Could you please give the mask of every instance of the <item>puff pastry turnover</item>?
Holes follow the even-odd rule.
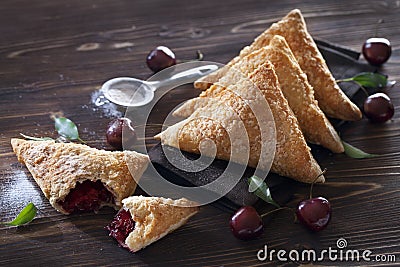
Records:
[[[264,160],[265,153],[261,153],[261,148],[269,139],[261,138],[259,127],[246,103],[253,97],[257,95],[255,91],[251,91],[252,87],[247,85],[245,79],[249,79],[262,93],[263,98],[268,103],[275,121],[276,133],[276,149],[271,168],[272,172],[304,182],[312,182],[321,172],[319,165],[312,156],[295,117],[280,89],[278,79],[275,73],[273,65],[268,61],[257,68],[250,57],[245,57],[241,62],[230,69],[219,82],[227,87],[215,84],[201,94],[200,98],[206,99],[203,102],[204,106],[198,108],[186,119],[168,128],[155,137],[161,139],[162,143],[193,153],[199,153],[199,146],[204,139],[210,139],[216,144],[217,150],[216,157],[222,159],[229,160],[254,167],[261,161],[258,167],[262,168],[269,165]],[[233,132],[238,132],[235,128],[238,119],[244,123],[249,138],[250,152],[249,160],[241,158],[231,158],[231,149],[243,149],[243,134],[230,139],[225,129],[234,129]],[[319,182],[324,181],[324,177],[320,176]],[[249,78],[240,78],[243,74]],[[207,155],[205,149],[200,152]],[[225,106],[231,108],[226,110]]]
[[[336,131],[319,107],[317,102],[314,97],[314,91],[308,82],[306,76],[301,69],[285,40],[282,36],[275,35],[268,46],[263,47],[247,56],[246,61],[249,61],[253,64],[244,64],[250,68],[248,71],[254,71],[253,68],[263,64],[268,59],[274,66],[280,85],[280,87],[290,106],[297,118],[302,131],[307,141],[315,144],[319,144],[327,148],[336,153],[342,153],[344,150],[341,140]],[[189,116],[197,108],[205,104],[207,100],[203,97],[199,97],[188,101],[174,112],[174,116]],[[242,58],[233,66],[238,66],[242,64],[243,58]]]
[[[123,207],[107,228],[110,232],[110,236],[115,237],[121,246],[127,248],[132,252],[136,252],[156,241],[183,225],[188,219],[198,212],[199,209],[197,204],[184,198],[173,200],[168,198],[158,197],[133,196],[123,200]]]
[[[20,162],[26,166],[50,203],[55,209],[64,214],[68,214],[78,211],[98,210],[102,206],[107,205],[118,209],[122,205],[121,201],[133,193],[137,185],[135,181],[139,179],[145,170],[149,161],[148,156],[132,151],[115,152],[100,150],[79,144],[69,143],[57,143],[53,141],[29,141],[21,139],[11,139],[11,145]]]
[[[300,10],[294,9],[285,17],[280,21],[274,24],[255,39],[251,45],[243,48],[239,55],[233,59],[227,64],[231,66],[247,55],[269,44],[274,35],[280,35],[284,37],[296,58],[301,68],[306,74],[309,82],[314,89],[315,96],[321,109],[330,117],[351,121],[361,119],[362,115],[358,107],[348,99],[336,83],[326,63],[318,49],[313,39],[307,30],[306,24]],[[224,68],[203,78],[195,82],[195,87],[203,90],[207,88],[214,82],[223,76]]]

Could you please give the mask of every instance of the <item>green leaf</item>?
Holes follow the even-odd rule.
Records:
[[[363,151],[343,141],[342,142],[345,150],[345,154],[350,157],[353,158],[360,159],[367,158],[371,158],[379,156],[380,155],[374,154],[370,154]]]
[[[24,134],[20,133],[20,135],[29,140],[40,141],[46,141],[55,140],[49,137],[41,137],[41,138],[29,136]]]
[[[32,221],[36,215],[37,211],[37,209],[33,203],[29,203],[26,207],[24,207],[14,220],[10,222],[1,223],[1,224],[9,226],[20,226],[28,223]]]
[[[74,122],[73,123],[70,119],[63,117],[56,117],[54,118],[55,122],[55,129],[57,130],[58,134],[68,139],[69,140],[76,140],[80,141],[84,143],[80,138],[79,136],[78,129]]]
[[[372,88],[382,88],[386,87],[388,83],[387,76],[378,73],[368,72],[363,72],[359,74],[358,74],[353,77],[341,80],[339,80],[339,82],[344,81],[344,82],[348,82],[352,81],[363,87]]]
[[[275,206],[279,208],[281,206],[280,205],[276,203],[273,199],[269,188],[265,182],[260,178],[254,175],[248,179],[249,187],[249,192],[254,192],[255,195],[262,199],[266,202]]]
[[[357,82],[359,85],[370,88],[382,88],[386,86],[388,82],[387,80],[387,76],[377,73],[367,72],[363,72],[353,77],[353,81]]]

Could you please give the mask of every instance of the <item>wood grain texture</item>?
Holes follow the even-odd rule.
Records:
[[[53,210],[26,169],[18,163],[10,148],[10,139],[22,133],[38,136],[56,136],[49,115],[53,112],[62,112],[79,125],[81,136],[92,147],[111,149],[106,143],[105,128],[111,117],[123,114],[124,110],[97,108],[91,101],[91,96],[105,80],[118,76],[132,76],[144,79],[152,75],[145,63],[145,57],[152,48],[162,44],[173,49],[179,59],[192,59],[199,48],[205,55],[205,59],[225,63],[237,54],[239,50],[273,22],[279,19],[293,8],[300,8],[305,16],[309,30],[314,37],[359,50],[364,40],[374,35],[376,21],[384,18],[384,23],[379,25],[379,35],[389,38],[394,46],[391,60],[380,69],[394,80],[400,80],[400,1],[367,1],[355,0],[323,1],[312,0],[306,1],[220,1],[206,0],[202,1],[124,0],[51,1],[3,0],[0,6],[0,220],[9,220],[31,200],[40,208],[37,218],[27,226],[19,228],[0,227],[0,265],[7,266],[27,265],[148,266],[243,266],[271,265],[296,266],[300,263],[259,262],[255,254],[266,244],[272,249],[312,248],[325,249],[336,246],[336,240],[341,237],[346,238],[349,248],[361,250],[368,249],[376,254],[394,254],[400,263],[400,226],[398,219],[400,212],[400,110],[400,93],[398,84],[387,92],[395,104],[396,113],[393,119],[384,125],[374,125],[365,120],[344,124],[338,129],[344,140],[368,152],[382,154],[380,158],[360,160],[351,159],[343,155],[334,155],[316,145],[311,147],[322,168],[328,168],[327,183],[314,188],[315,195],[322,195],[332,200],[333,218],[328,228],[321,233],[315,234],[292,222],[292,216],[284,212],[278,213],[266,220],[265,232],[261,239],[245,242],[235,239],[230,233],[228,222],[231,215],[211,206],[205,207],[183,227],[135,255],[117,246],[104,229],[116,211],[105,209],[96,214],[64,216]],[[179,103],[199,93],[189,86],[183,86],[165,97],[155,109],[152,123],[160,123],[168,112]],[[293,182],[295,195],[288,205],[292,207],[307,194],[309,186]],[[325,262],[320,265],[360,265],[355,262]],[[149,136],[159,131],[160,127],[150,127]],[[385,265],[378,262],[361,262],[362,265]],[[261,203],[257,207],[262,211],[270,208]]]

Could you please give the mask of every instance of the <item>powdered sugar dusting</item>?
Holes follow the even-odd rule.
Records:
[[[95,90],[91,95],[91,103],[90,107],[94,112],[98,112],[98,111],[102,113],[102,117],[111,118],[119,117],[123,117],[123,116],[125,112],[125,108],[117,105],[111,102],[106,98],[101,90]]]

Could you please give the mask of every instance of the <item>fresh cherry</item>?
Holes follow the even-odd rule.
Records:
[[[323,230],[328,224],[331,218],[331,206],[328,200],[322,197],[316,197],[318,198],[313,198],[301,201],[298,205],[296,209],[296,216],[300,222],[311,230],[317,232]]]
[[[375,65],[377,66],[381,65],[387,61],[391,55],[392,50],[391,49],[391,45],[389,41],[385,38],[368,38],[363,45],[362,50],[364,57],[371,65]]]
[[[262,234],[264,229],[263,222],[261,217],[255,209],[251,206],[244,206],[237,211],[233,216],[230,221],[230,226],[231,230],[235,237],[239,239],[246,240],[252,239],[258,237]]]
[[[311,185],[309,195],[309,199],[304,200],[299,203],[296,208],[295,213],[298,221],[311,230],[317,232],[323,230],[329,224],[331,217],[332,211],[330,203],[327,199],[323,197],[319,197],[313,198],[312,194],[314,185],[318,178],[326,172],[326,168],[322,173],[317,176]]]
[[[372,122],[377,123],[382,123],[387,121],[393,117],[394,113],[394,107],[390,99],[386,94],[382,93],[377,93],[370,96],[365,100],[364,105],[364,113],[368,119]]]
[[[135,226],[135,222],[133,220],[129,211],[125,209],[121,209],[118,213],[113,219],[109,225],[105,227],[109,232],[109,236],[110,236],[116,239],[121,247],[127,247],[125,243],[125,241],[128,235],[133,231]]]
[[[147,57],[146,62],[148,66],[153,72],[157,72],[168,67],[172,66],[176,64],[176,60],[175,55],[172,51],[172,50],[167,47],[163,46],[158,46],[147,55]]]
[[[134,142],[138,139],[137,138],[134,128],[133,128],[131,120],[127,118],[119,118],[112,120],[108,125],[108,127],[106,133],[107,142],[112,146],[118,150],[122,150],[122,137],[124,131],[124,138],[129,138],[125,140],[128,140]]]

